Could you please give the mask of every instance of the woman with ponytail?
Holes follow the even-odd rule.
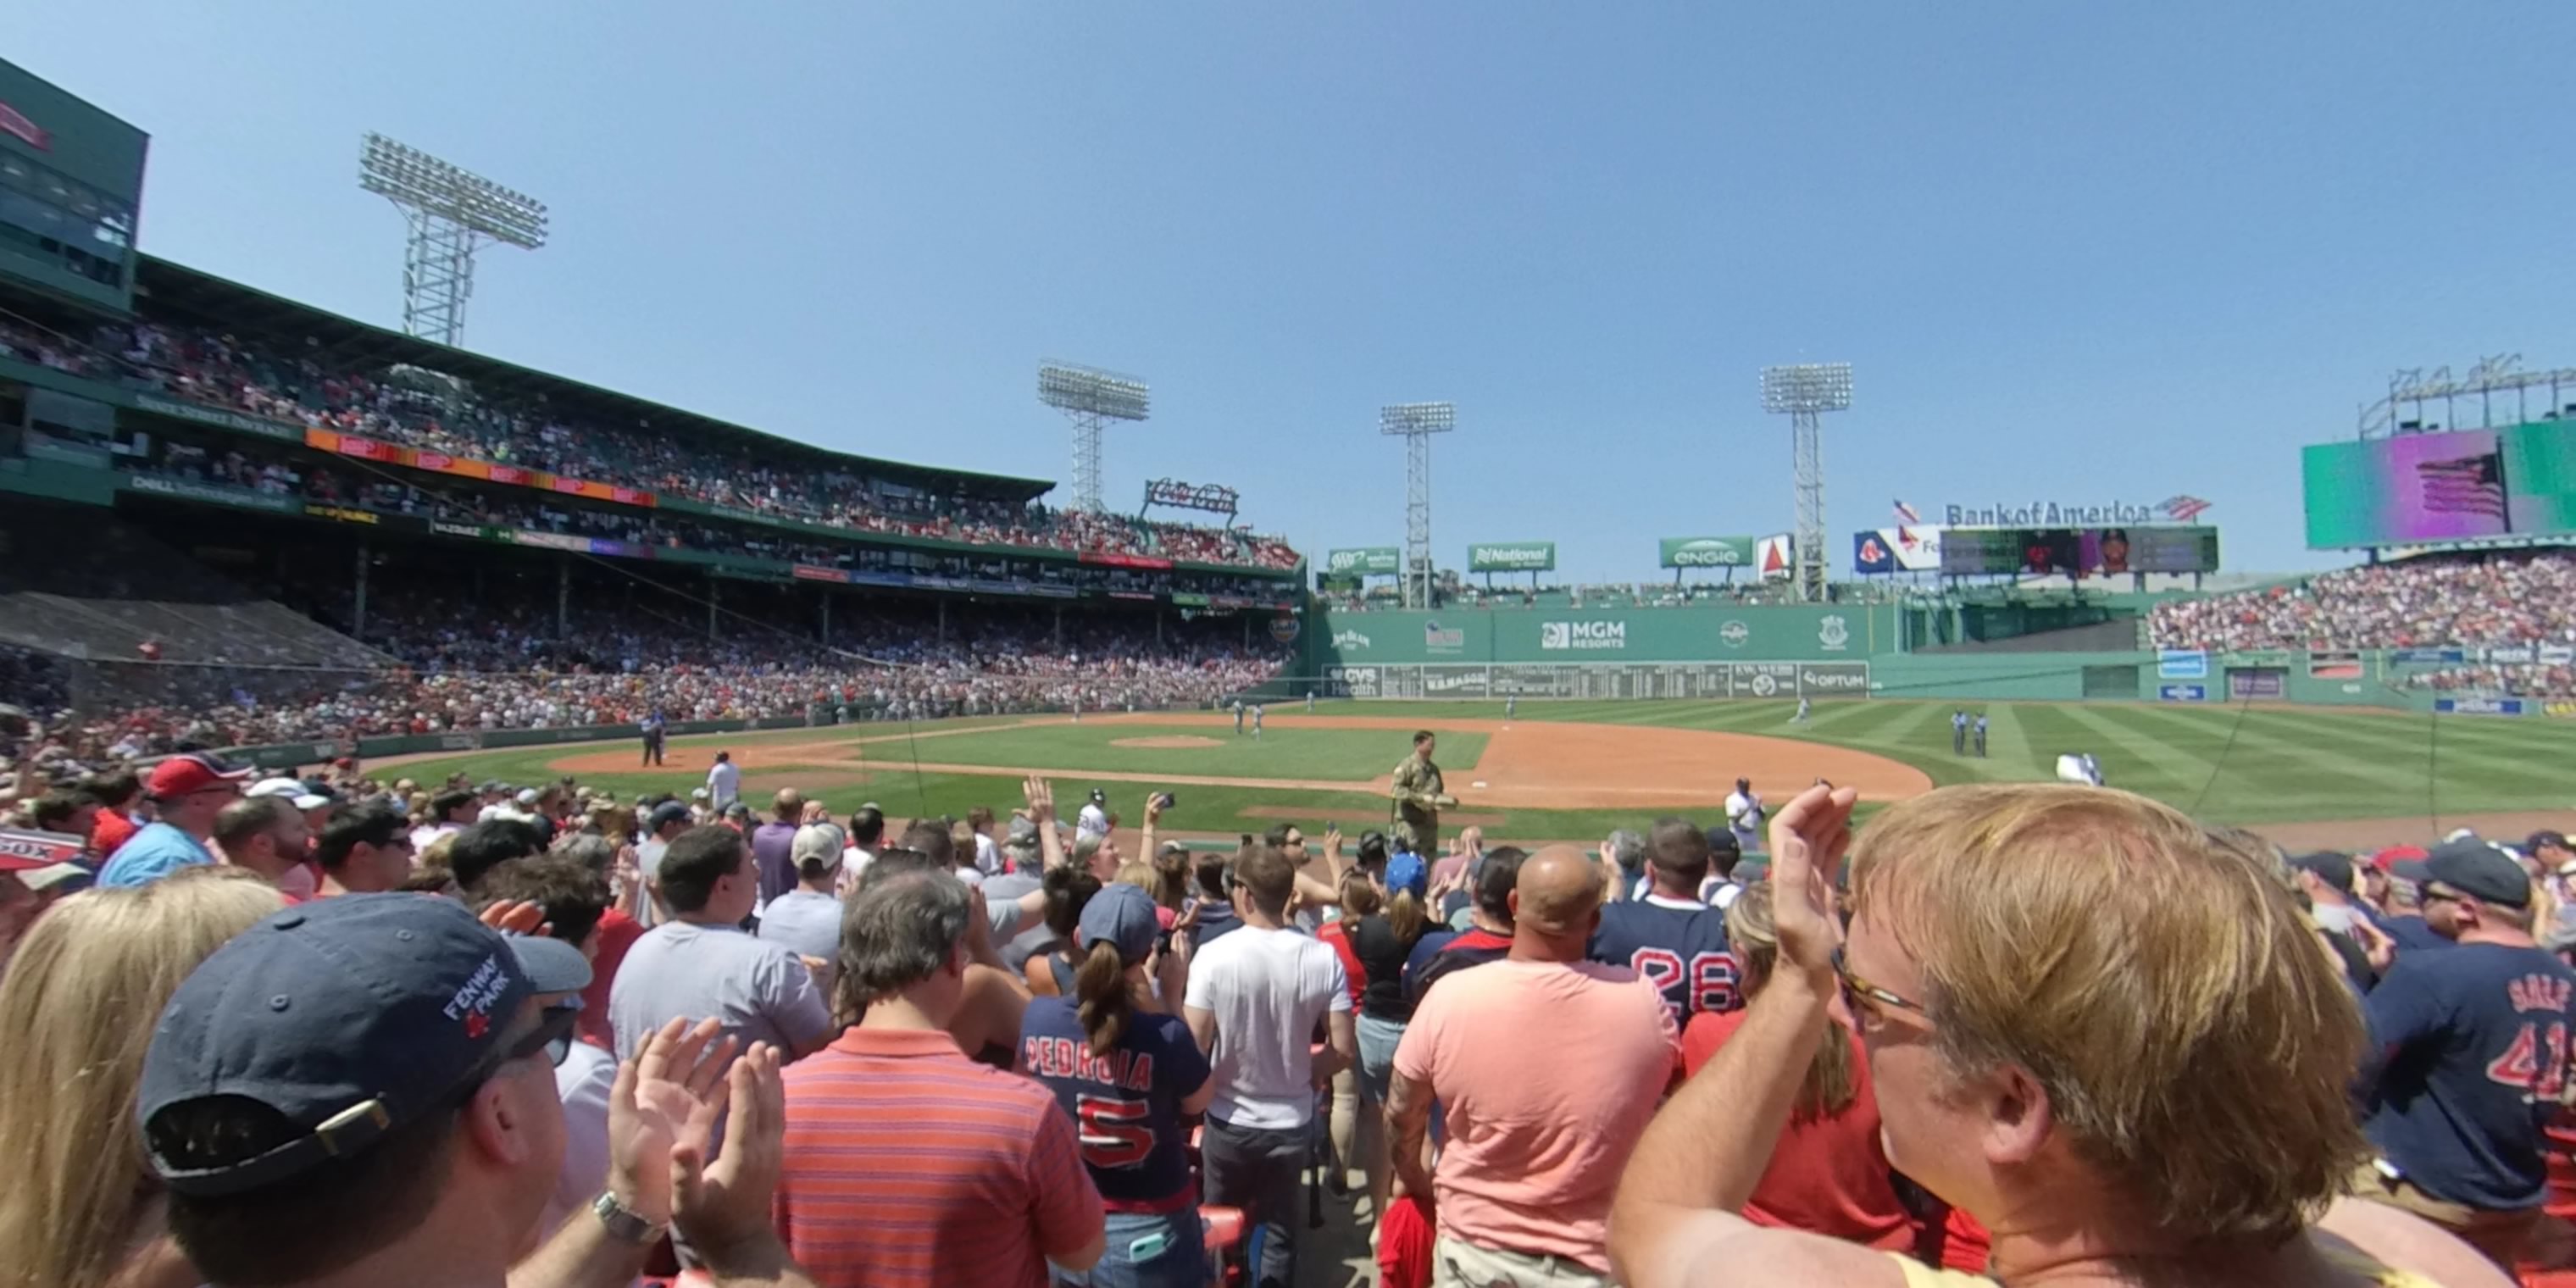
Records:
[[[1364,1108],[1370,1116],[1381,1117],[1388,1102],[1394,1056],[1414,1011],[1403,985],[1403,966],[1431,924],[1428,864],[1422,857],[1401,851],[1388,858],[1382,869],[1383,910],[1361,917],[1350,933],[1353,950],[1366,976],[1357,1019],[1360,1084]],[[1386,1212],[1392,1178],[1383,1131],[1362,1144],[1375,1212]],[[1369,840],[1362,840],[1364,857]]]
[[[1899,1200],[1881,1139],[1881,1126],[1859,1037],[1837,1020],[1828,1020],[1826,1040],[1818,1045],[1770,1163],[1742,1213],[1755,1224],[1798,1229],[1895,1252],[1912,1248],[1914,1240],[1913,1218]],[[1748,1006],[1770,981],[1779,953],[1773,918],[1773,887],[1766,881],[1744,887],[1725,912],[1728,937],[1738,957],[1740,991]],[[1704,1013],[1690,1020],[1683,1041],[1686,1074],[1696,1075],[1746,1020],[1747,1009]]]
[[[1078,918],[1088,901],[1103,887],[1098,878],[1081,866],[1068,864],[1049,869],[1042,880],[1045,897],[1044,926],[1050,936],[1027,958],[1022,970],[1033,997],[1071,996],[1081,958],[1074,941]]]
[[[1034,999],[1024,1011],[1018,1068],[1050,1089],[1077,1130],[1085,1165],[1106,1209],[1106,1252],[1089,1274],[1057,1280],[1106,1288],[1202,1288],[1210,1280],[1182,1118],[1203,1112],[1216,1090],[1209,1065],[1183,1020],[1156,1002],[1148,971],[1171,952],[1153,900],[1137,886],[1113,883],[1089,898],[1079,911],[1072,995]]]

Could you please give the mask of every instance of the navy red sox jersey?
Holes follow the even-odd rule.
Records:
[[[1736,962],[1726,936],[1723,911],[1704,905],[1680,905],[1652,899],[1605,904],[1587,955],[1594,961],[1631,968],[1657,986],[1678,1026],[1700,1013],[1733,1011],[1741,1006]]]

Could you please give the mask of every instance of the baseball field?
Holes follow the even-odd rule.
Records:
[[[717,749],[731,750],[755,807],[781,786],[795,786],[839,812],[872,801],[896,818],[1018,805],[1023,775],[1045,774],[1067,814],[1095,787],[1132,828],[1149,792],[1175,793],[1166,833],[1225,838],[1289,819],[1316,831],[1335,823],[1351,834],[1387,823],[1386,784],[1417,726],[1439,733],[1438,761],[1460,806],[1444,814],[1444,834],[1472,822],[1496,840],[1596,840],[1611,829],[1672,812],[1711,821],[1736,776],[1748,777],[1775,804],[1820,776],[1862,788],[1866,808],[1949,783],[2051,779],[2060,753],[2091,752],[2111,785],[2153,796],[2210,821],[2247,824],[2296,846],[2411,842],[2463,824],[2499,837],[2566,823],[2576,801],[2562,767],[2576,760],[2576,722],[2293,708],[2004,702],[1981,706],[1990,723],[1986,758],[1952,753],[1949,703],[1872,700],[1817,704],[1807,723],[1792,723],[1793,704],[1766,702],[1523,702],[1509,721],[1500,702],[1323,702],[1310,717],[1300,702],[1272,708],[1257,739],[1221,713],[1014,717],[849,726],[673,739],[664,767],[643,767],[631,741],[416,758],[399,772],[424,781],[452,772],[524,785],[573,776],[625,798],[700,786]]]

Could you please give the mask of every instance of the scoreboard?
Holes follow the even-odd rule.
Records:
[[[1943,533],[1941,572],[1952,575],[2064,574],[2077,577],[2143,573],[2208,573],[2218,569],[2219,545],[2217,528],[2197,525],[2098,528],[1946,528]]]
[[[50,291],[121,311],[131,308],[136,237],[148,139],[142,131],[4,60],[0,60],[0,272]]]

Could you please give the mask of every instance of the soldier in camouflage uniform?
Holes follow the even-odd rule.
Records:
[[[1437,855],[1438,809],[1455,806],[1457,801],[1446,793],[1442,773],[1432,759],[1435,747],[1435,736],[1426,730],[1413,735],[1414,753],[1394,768],[1391,794],[1398,817],[1394,832],[1400,847],[1423,857]]]

